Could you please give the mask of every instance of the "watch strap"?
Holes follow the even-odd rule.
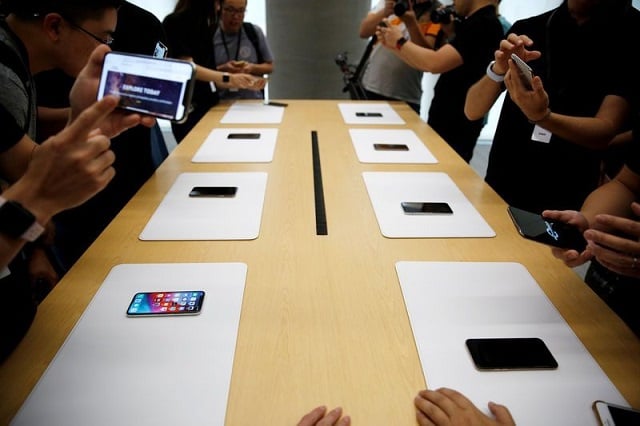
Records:
[[[45,229],[42,225],[38,223],[34,215],[20,204],[16,201],[8,200],[0,195],[0,232],[1,232],[13,238],[19,238],[31,242],[35,241],[43,233]]]
[[[490,62],[486,69],[486,75],[492,80],[497,83],[502,83],[504,80],[504,75],[502,75],[498,74],[493,71],[493,65],[495,64],[495,60]]]
[[[396,43],[396,49],[399,50],[401,49],[404,44],[408,41],[408,38],[403,36],[404,37],[399,38]]]

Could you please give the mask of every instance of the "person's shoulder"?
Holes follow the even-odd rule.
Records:
[[[129,2],[124,1],[118,10],[118,21],[120,21],[124,18],[125,19],[130,19],[138,22],[143,21],[148,23],[161,24],[161,21],[151,12],[141,7]]]

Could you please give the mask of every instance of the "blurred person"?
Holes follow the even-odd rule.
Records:
[[[81,205],[63,212],[55,217],[56,230],[54,252],[60,264],[61,273],[66,273],[142,186],[152,175],[156,167],[152,153],[152,143],[165,144],[157,124],[151,128],[140,125],[129,129],[111,140],[111,148],[117,156],[114,165],[117,174],[105,189]],[[166,50],[166,39],[161,21],[150,12],[124,0],[117,13],[117,23],[110,46],[113,51],[146,55],[152,56],[156,51]],[[69,92],[75,79],[59,69],[39,73],[35,76],[39,115],[44,109],[50,114],[56,114],[65,118],[69,104]],[[160,132],[160,141],[153,140]],[[56,133],[60,128],[52,128]]]
[[[423,47],[406,38],[397,28],[378,26],[377,34],[384,46],[412,67],[427,72],[440,74],[434,89],[434,94],[429,110],[428,124],[467,162],[471,160],[474,148],[483,124],[483,116],[470,120],[464,114],[464,105],[468,88],[484,74],[487,65],[504,36],[502,27],[496,15],[496,10],[492,0],[456,0],[453,5],[454,10],[449,17],[449,25],[455,25],[454,35],[448,42],[436,50]]]
[[[217,70],[229,73],[243,73],[261,77],[272,73],[274,68],[272,53],[265,35],[260,27],[244,20],[245,13],[247,8],[247,0],[220,0],[220,14],[219,25],[213,36],[214,56],[214,61]],[[252,99],[262,99],[264,96],[262,91],[243,89],[228,88],[220,90],[220,99],[235,99],[239,98]]]
[[[173,12],[167,15],[162,22],[168,39],[169,57],[191,61],[196,65],[196,75],[197,81],[194,90],[191,110],[187,119],[184,123],[172,123],[172,129],[175,139],[179,143],[210,109],[218,103],[220,99],[217,90],[229,88],[247,89],[259,91],[264,88],[266,80],[262,78],[243,73],[231,73],[219,71],[215,69],[213,37],[218,25],[218,13],[219,5],[218,1],[206,0],[178,0]]]
[[[540,15],[515,22],[506,39],[502,41],[484,76],[470,88],[466,98],[465,113],[471,121],[485,116],[503,90],[507,90],[491,148],[485,180],[507,203],[519,208],[539,213],[544,209],[579,209],[584,198],[600,184],[600,168],[603,151],[629,117],[633,88],[632,64],[626,58],[638,43],[639,12],[632,8],[630,0],[564,0],[560,6]],[[528,88],[519,77],[519,72],[510,59],[512,52],[527,62],[533,70],[532,88]],[[606,52],[607,57],[615,57],[619,66],[611,67],[607,61],[594,60],[593,52]],[[616,43],[603,39],[602,33],[616,33]]]
[[[420,105],[422,94],[422,82],[423,72],[410,66],[377,42],[371,52],[361,78],[361,82],[368,100],[394,100],[406,102],[416,113],[420,114]],[[430,10],[435,10],[441,3],[433,2],[430,9],[422,11],[417,17],[414,11],[414,2],[408,1],[410,8],[400,18],[394,14],[395,0],[379,0],[375,7],[369,12],[361,22],[359,34],[361,38],[369,38],[375,35],[376,29],[379,23],[386,18],[391,26],[398,27],[404,36],[414,41],[420,46],[434,48],[437,44],[436,39],[440,30],[440,25],[430,22]],[[415,2],[416,6],[428,2],[424,0]]]

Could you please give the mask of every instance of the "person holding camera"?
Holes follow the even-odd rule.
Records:
[[[406,102],[416,113],[420,114],[420,102],[422,95],[422,72],[410,66],[378,44],[372,50],[366,67],[363,74],[361,83],[368,100],[396,100]],[[361,38],[368,38],[373,36],[379,23],[386,18],[388,25],[398,29],[404,37],[412,39],[416,44],[426,47],[435,45],[440,26],[432,24],[429,19],[430,15],[428,11],[439,5],[439,3],[426,0],[380,0],[361,22],[359,34]],[[416,22],[409,28],[405,22]]]
[[[459,0],[454,3],[453,9],[444,9],[445,15],[439,19],[444,22],[453,21],[455,26],[455,35],[444,45],[436,49],[430,48],[416,44],[396,28],[388,25],[388,20],[383,21],[386,25],[378,26],[377,34],[386,49],[412,67],[422,71],[441,74],[434,88],[434,94],[429,110],[428,124],[467,162],[471,160],[474,148],[483,124],[483,116],[470,121],[464,114],[464,107],[467,91],[485,72],[487,63],[493,58],[494,52],[504,37],[502,26],[497,16],[493,0]],[[411,29],[417,25],[415,19],[406,26]]]

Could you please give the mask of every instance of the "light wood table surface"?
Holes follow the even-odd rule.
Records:
[[[418,390],[426,386],[395,269],[398,260],[435,261],[512,261],[524,264],[589,351],[630,404],[640,408],[640,340],[599,300],[574,272],[552,257],[549,248],[520,238],[509,218],[504,201],[405,104],[391,103],[408,125],[404,126],[346,126],[338,108],[339,101],[290,100],[281,125],[224,125],[219,122],[229,105],[217,105],[183,141],[40,306],[34,324],[15,352],[0,367],[0,424],[7,424],[22,404],[113,266],[123,263],[190,262],[246,262],[248,270],[226,417],[227,425],[294,425],[304,413],[318,405],[343,406],[355,425],[416,425],[413,399]],[[180,172],[265,171],[269,174],[259,238],[251,241],[139,241],[139,234]],[[381,235],[362,177],[364,171],[445,171],[496,232],[496,238],[387,239]],[[280,129],[272,163],[195,164],[190,160],[213,127],[276,127]],[[436,165],[360,164],[349,137],[348,128],[412,128],[439,161]],[[315,225],[311,131],[318,133],[329,235],[316,236]]]

